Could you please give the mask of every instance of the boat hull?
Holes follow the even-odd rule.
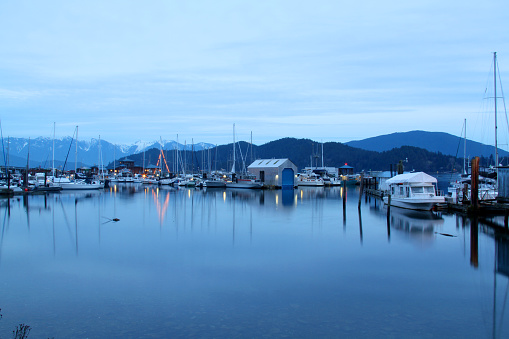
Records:
[[[422,211],[429,211],[436,205],[440,203],[445,203],[445,198],[440,196],[436,196],[431,198],[425,199],[421,198],[417,199],[405,198],[391,198],[391,206],[393,206],[406,209]],[[383,199],[384,203],[388,205],[388,198],[386,195]]]
[[[241,182],[235,183],[236,182],[232,182],[230,183],[226,183],[226,188],[230,188],[247,189],[259,189],[263,188],[263,184],[254,182],[255,183],[245,183]]]
[[[300,186],[317,187],[322,187],[324,186],[324,182],[322,181],[298,181],[297,185]]]
[[[209,188],[224,188],[226,187],[226,183],[222,181],[205,181],[203,185],[204,187]]]

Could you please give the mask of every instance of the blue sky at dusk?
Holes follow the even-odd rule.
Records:
[[[484,89],[489,86],[493,52],[497,52],[502,80],[509,81],[509,1],[146,1],[47,1],[0,1],[0,117],[4,136],[27,137],[52,136],[55,121],[57,137],[71,136],[78,124],[80,139],[100,138],[116,143],[133,143],[138,140],[174,139],[221,144],[232,142],[232,124],[236,123],[237,140],[249,140],[251,131],[255,145],[284,137],[310,138],[314,140],[346,142],[384,134],[414,130],[440,131],[460,135],[463,122],[467,118],[467,137],[481,142],[492,143],[492,118],[480,114],[486,104]],[[505,118],[501,115],[499,134],[509,135]]]

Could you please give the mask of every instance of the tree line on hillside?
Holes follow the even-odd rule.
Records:
[[[331,167],[340,167],[346,164],[354,167],[355,171],[384,170],[396,170],[396,166],[401,160],[407,171],[411,170],[429,172],[444,172],[461,171],[463,164],[463,160],[437,152],[430,152],[421,148],[409,146],[405,146],[382,152],[368,151],[352,147],[336,142],[328,142],[323,144],[323,165]],[[322,166],[322,144],[306,139],[283,138],[260,146],[252,145],[243,141],[237,143],[235,155],[236,161],[236,169],[241,170],[243,166],[247,166],[257,159],[288,158],[300,169],[310,166]],[[231,170],[233,162],[233,144],[214,147],[209,150],[197,151],[179,151],[179,171],[181,171],[182,163],[186,163],[186,172],[207,170]],[[158,162],[160,150],[154,148],[145,152],[129,156],[138,166],[142,166],[145,157],[145,166],[151,165],[155,166]],[[166,162],[163,167],[167,166],[171,173],[175,170],[175,150],[163,151]],[[488,164],[490,159],[481,158],[481,164]]]

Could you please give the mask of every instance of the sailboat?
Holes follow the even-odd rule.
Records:
[[[67,177],[54,178],[54,183],[62,188],[62,190],[90,190],[103,188],[104,184],[100,183],[99,180],[94,180],[91,182],[86,182],[86,180],[76,179],[77,167],[78,138],[78,126],[76,126],[76,140],[75,163],[75,179],[71,180]]]
[[[479,182],[478,192],[479,200],[482,201],[495,200],[498,195],[498,168],[499,164],[498,147],[498,137],[497,133],[498,128],[497,111],[497,53],[493,52],[493,59],[494,70],[493,77],[494,100],[495,140],[495,170],[491,173],[487,173],[479,177],[478,184]],[[465,198],[469,199],[471,194],[470,191],[471,176],[469,175],[466,160],[466,120],[465,118],[464,129],[464,166],[463,173],[460,179],[451,183],[450,187],[448,188],[449,196],[454,202],[460,202]],[[465,186],[467,187],[465,192]]]
[[[263,188],[263,183],[253,175],[251,175],[245,172],[241,174],[241,175],[237,177],[236,170],[236,159],[235,155],[236,151],[235,132],[235,124],[233,124],[233,162],[231,174],[231,181],[226,181],[226,187],[229,188],[255,189],[259,189]]]

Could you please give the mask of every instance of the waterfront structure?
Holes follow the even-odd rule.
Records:
[[[297,166],[292,161],[287,158],[283,159],[261,159],[255,160],[252,164],[248,166],[248,171],[253,174],[266,186],[289,188],[297,186],[296,178]]]

